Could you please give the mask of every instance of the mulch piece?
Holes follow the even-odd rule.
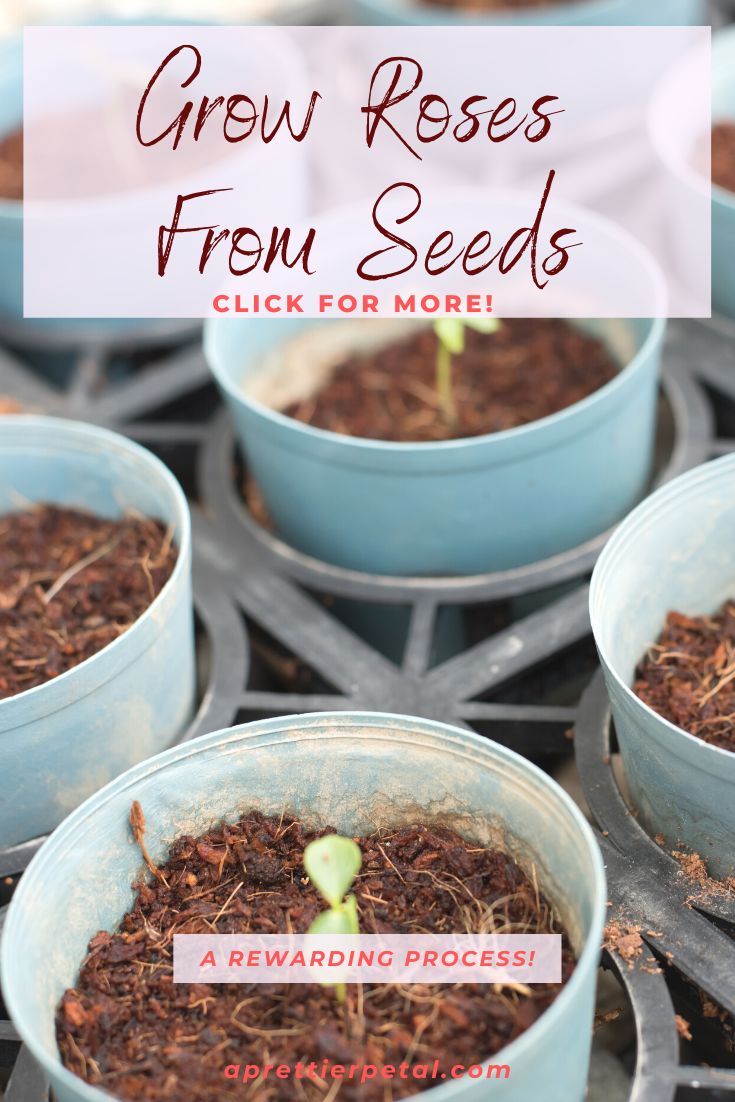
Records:
[[[23,131],[19,129],[0,139],[0,199],[19,201],[23,199]]]
[[[0,700],[44,683],[84,661],[128,630],[159,594],[172,573],[177,557],[172,531],[158,521],[132,513],[113,521],[83,511],[43,504],[25,511],[0,516]]]
[[[314,985],[174,985],[172,973],[173,933],[265,933],[304,932],[324,906],[302,869],[302,850],[316,835],[291,817],[266,817],[252,810],[234,824],[217,826],[199,838],[183,836],[172,845],[168,860],[146,884],[136,885],[137,898],[115,934],[99,933],[92,940],[75,989],[65,992],[57,1015],[57,1039],[64,1064],[78,1075],[121,1098],[177,1102],[224,1102],[246,1089],[247,1097],[279,1102],[323,1100],[333,1082],[269,1078],[253,1092],[222,1075],[227,1065],[313,1063],[427,1065],[437,1059],[443,1071],[458,1063],[480,1063],[525,1031],[557,997],[562,985],[349,985],[345,1002],[339,1005],[332,990]],[[355,884],[362,932],[450,932],[455,931],[560,932],[551,909],[515,862],[503,853],[482,848],[441,827],[418,825],[359,839],[364,863]],[[385,1082],[341,1081],[340,1102],[385,1102]],[[398,1099],[430,1087],[433,1083],[395,1078],[391,1098]],[[564,937],[563,983],[574,970],[574,957]],[[131,818],[135,836],[141,842],[144,818],[136,802]]]
[[[560,320],[506,319],[495,333],[483,334],[467,328],[465,352],[453,358],[454,397],[457,408],[457,423],[449,423],[441,408],[436,389],[437,337],[429,326],[380,349],[358,353],[341,363],[319,393],[284,410],[290,416],[318,428],[357,437],[398,442],[422,442],[465,438],[515,428],[557,412],[585,398],[613,379],[620,369],[603,342]]]
[[[633,688],[638,697],[664,718],[710,745],[735,752],[735,601],[728,601],[715,616],[688,617],[674,610],[668,614],[664,631],[639,664]]]
[[[712,131],[712,179],[713,183],[728,190],[735,192],[735,122],[724,121],[714,125]]]

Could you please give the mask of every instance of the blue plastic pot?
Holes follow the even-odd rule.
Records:
[[[331,824],[348,835],[435,816],[482,843],[504,845],[526,869],[535,868],[540,888],[557,907],[579,959],[572,979],[539,1021],[503,1051],[503,1061],[512,1065],[510,1080],[493,1082],[492,1096],[512,1102],[582,1102],[588,1069],[595,984],[606,899],[602,861],[590,828],[567,795],[542,772],[504,747],[443,724],[399,716],[338,713],[271,719],[219,732],[179,747],[129,771],[77,810],[42,848],[20,882],[7,915],[0,959],[5,1001],[19,1033],[50,1078],[58,1102],[102,1102],[110,1096],[82,1082],[60,1066],[54,1038],[54,1009],[64,989],[73,984],[90,938],[100,929],[113,929],[132,902],[131,882],[141,873],[141,854],[131,842],[128,819],[132,799],[139,800],[148,819],[147,843],[154,861],[162,861],[170,844],[181,831],[199,833],[223,818],[231,820],[252,806],[279,815],[285,807],[312,824]],[[426,1092],[433,1102],[482,1099],[488,1090],[484,1080],[448,1082]]]
[[[703,252],[704,223],[711,210],[711,246],[712,308],[735,319],[735,193],[712,184],[702,168],[706,161],[704,154],[709,137],[705,120],[709,115],[710,104],[709,87],[701,88],[703,74],[710,72],[709,55],[703,48],[691,51],[663,76],[650,105],[648,120],[651,140],[666,171],[662,180],[661,200],[668,219],[669,248],[674,280],[694,294],[698,306],[707,290],[702,279],[709,259]],[[716,32],[712,39],[711,113],[713,121],[735,121],[735,26]],[[680,111],[682,87],[693,89],[691,103]]]
[[[356,11],[363,22],[375,24],[413,24],[420,25],[461,24],[476,25],[484,23],[507,25],[687,25],[705,22],[705,8],[702,0],[568,0],[530,9],[512,8],[512,0],[508,0],[508,10],[483,13],[475,11],[461,12],[423,3],[419,0],[354,0]]]
[[[173,526],[178,558],[173,574],[155,601],[129,630],[92,657],[46,683],[0,701],[0,770],[4,794],[0,807],[0,849],[50,831],[84,799],[127,768],[169,746],[185,728],[193,712],[195,687],[189,510],[182,491],[168,468],[146,450],[115,434],[91,426],[50,418],[20,416],[3,418],[0,434],[0,514],[24,508],[25,502],[46,502],[82,508],[112,518],[130,507]]]
[[[22,338],[26,330],[34,329],[42,331],[50,327],[47,319],[23,319],[23,201],[14,201],[0,198],[0,321],[10,323],[10,334]],[[10,37],[3,40],[0,49],[0,139],[6,136],[20,127],[23,117],[23,48],[21,38]],[[154,335],[164,327],[164,332],[176,333],[183,328],[180,322],[161,322],[155,319],[89,319],[63,318],[53,320],[54,329],[63,336],[68,332],[80,333],[90,339],[123,337],[132,330],[150,331]],[[65,370],[60,377],[58,372],[49,372],[59,378],[67,375]]]
[[[299,550],[344,567],[396,575],[469,574],[520,566],[568,549],[602,532],[615,522],[645,493],[651,467],[657,385],[664,326],[663,320],[588,323],[593,332],[613,337],[613,346],[628,345],[632,353],[617,377],[599,391],[564,411],[519,428],[480,437],[441,443],[400,444],[349,437],[313,428],[262,405],[243,390],[243,382],[255,378],[269,352],[309,326],[341,323],[222,318],[205,323],[205,352],[232,415],[238,437],[280,535]]]
[[[609,692],[619,745],[633,803],[649,833],[663,835],[670,849],[684,845],[704,858],[712,875],[720,879],[735,874],[735,754],[707,744],[659,716],[631,691],[636,665],[661,632],[670,609],[694,616],[711,614],[735,594],[732,548],[735,544],[735,455],[698,467],[670,483],[647,499],[624,521],[604,549],[593,574],[590,602],[592,626]]]
[[[0,199],[0,327],[13,343],[22,344],[38,336],[51,336],[60,346],[67,347],[69,343],[111,342],[125,346],[129,341],[161,343],[195,333],[199,326],[199,319],[177,318],[172,319],[116,317],[108,318],[23,318],[23,202]],[[21,37],[12,36],[0,41],[0,139],[16,130],[23,119],[23,46]],[[89,14],[84,20],[85,24],[109,26],[182,26],[217,25],[217,20],[198,20],[151,14],[131,19],[101,13],[93,18]],[[284,35],[273,47],[269,59],[270,69],[280,74],[297,75],[306,83],[299,54]],[[306,203],[306,170],[296,154],[288,178],[289,211],[296,217]],[[115,208],[121,202],[131,202],[131,193],[124,197],[108,195],[84,199],[85,206],[95,209],[99,204],[107,208],[109,225],[114,224]],[[41,370],[55,381],[67,377],[70,365],[51,361],[41,365]],[[233,67],[242,63],[242,55],[235,53],[230,60]],[[59,24],[80,22],[81,17],[77,20],[59,19]]]
[[[713,185],[712,194],[712,291],[713,307],[735,319],[735,193]],[[713,40],[713,121],[728,120],[735,122],[735,26],[716,34]]]
[[[0,199],[0,314],[17,318],[22,317],[23,307],[23,259],[22,202]],[[5,137],[21,124],[23,110],[23,60],[21,39],[7,37],[0,46],[0,137]]]

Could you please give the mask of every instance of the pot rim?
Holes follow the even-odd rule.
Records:
[[[21,440],[26,433],[29,442],[26,450],[43,449],[43,436],[48,435],[52,446],[58,443],[56,450],[64,450],[64,438],[83,444],[103,444],[106,449],[133,456],[154,470],[172,501],[176,515],[175,523],[179,531],[176,562],[172,573],[157,596],[124,633],[81,662],[46,682],[0,700],[0,739],[6,731],[14,731],[17,726],[3,727],[4,714],[14,708],[20,710],[30,701],[39,707],[39,716],[52,714],[59,707],[68,706],[72,702],[60,703],[54,697],[62,695],[75,676],[81,677],[105,656],[105,661],[111,661],[109,656],[119,654],[144,620],[155,620],[158,611],[189,571],[191,558],[191,516],[187,500],[177,479],[168,467],[149,450],[116,432],[87,423],[42,415],[14,414],[6,418],[0,445],[1,455],[11,433]],[[86,687],[81,695],[86,696],[100,684],[96,681],[91,687]],[[51,698],[43,709],[43,703],[46,696]],[[23,717],[23,723],[30,721],[30,717]]]
[[[271,718],[220,730],[175,747],[133,767],[89,798],[67,818],[32,859],[10,904],[0,945],[0,972],[5,1000],[18,1032],[34,1057],[48,1074],[56,1076],[85,1102],[101,1102],[116,1097],[84,1082],[51,1056],[35,1035],[33,1024],[19,1009],[7,979],[11,969],[11,942],[16,912],[20,917],[22,897],[32,890],[32,879],[43,880],[46,865],[54,863],[56,851],[62,848],[69,833],[88,819],[92,819],[100,806],[106,804],[147,775],[163,771],[172,763],[197,756],[219,746],[262,738],[267,744],[270,736],[327,725],[333,728],[380,727],[398,746],[406,733],[433,736],[439,749],[458,745],[519,767],[539,785],[551,791],[576,832],[583,838],[593,871],[593,903],[590,919],[590,927],[578,956],[574,973],[552,1004],[521,1036],[492,1057],[482,1059],[481,1064],[500,1058],[511,1064],[528,1053],[545,1024],[561,1016],[599,957],[607,909],[607,894],[603,858],[591,827],[569,795],[538,767],[508,748],[476,734],[441,722],[391,713],[357,712],[322,712]],[[451,1082],[431,1088],[421,1094],[439,1100],[447,1096]],[[400,732],[392,729],[397,720],[402,725]]]
[[[659,727],[668,733],[670,750],[676,754],[677,741],[688,750],[688,759],[694,753],[702,755],[701,768],[721,778],[723,762],[728,762],[730,767],[735,766],[735,752],[708,743],[668,720],[637,696],[618,671],[601,639],[601,624],[604,618],[602,589],[606,581],[606,574],[613,569],[618,553],[639,530],[648,526],[647,522],[659,508],[676,499],[681,491],[685,492],[698,485],[705,485],[730,468],[735,476],[735,453],[703,463],[661,487],[636,506],[617,527],[600,554],[592,574],[589,597],[589,612],[594,640],[602,662],[630,707],[651,717]]]
[[[233,377],[231,369],[224,367],[217,338],[227,324],[244,326],[259,321],[267,325],[269,319],[210,317],[204,321],[203,346],[206,361],[217,384],[230,400],[264,421],[290,433],[294,438],[348,449],[355,454],[407,455],[413,453],[428,456],[462,452],[487,446],[501,448],[509,441],[530,447],[543,447],[543,434],[557,429],[574,431],[576,419],[585,417],[599,405],[612,400],[646,364],[663,339],[667,320],[663,313],[658,317],[641,319],[562,319],[572,324],[585,320],[603,320],[615,322],[647,321],[649,328],[640,347],[608,383],[581,400],[557,412],[518,427],[481,435],[444,441],[398,442],[346,435],[308,425],[267,406],[252,398]],[[629,232],[607,219],[570,202],[563,202],[563,208],[571,216],[582,211],[587,222],[619,242],[626,253],[637,262],[653,288],[655,300],[664,308],[667,298],[666,286],[662,272],[652,256]],[[452,196],[458,201],[477,200],[481,196],[474,188],[452,188]],[[499,189],[492,196],[502,203],[516,205],[519,201],[518,194]],[[353,208],[344,207],[334,213],[335,220],[344,219]],[[316,327],[325,323],[323,318],[308,319]]]

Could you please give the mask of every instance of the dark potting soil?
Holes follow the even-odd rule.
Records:
[[[735,122],[724,121],[714,124],[712,131],[712,181],[719,186],[729,190],[735,193]]]
[[[23,199],[23,131],[19,129],[0,139],[0,199],[18,201]]]
[[[127,630],[154,600],[172,573],[178,555],[171,534],[159,521],[133,514],[114,521],[74,509],[40,505],[29,510],[0,516],[0,700],[41,684],[88,659]]]
[[[656,644],[651,647],[637,668],[634,690],[638,697],[663,717],[689,733],[714,746],[735,752],[735,601],[730,601],[713,617],[688,617],[674,610],[668,614],[665,627]]]
[[[168,862],[143,886],[116,934],[98,933],[92,940],[75,989],[65,992],[57,1016],[57,1039],[64,1064],[78,1075],[121,1098],[162,1102],[224,1102],[235,1097],[282,1102],[323,1100],[333,1082],[271,1078],[254,1086],[224,1079],[224,1069],[230,1065],[297,1064],[431,1064],[436,1058],[444,1072],[457,1063],[475,1064],[496,1053],[530,1026],[558,995],[562,985],[509,986],[497,989],[486,985],[349,985],[345,1002],[339,1005],[332,990],[313,985],[174,985],[172,975],[173,933],[303,933],[324,907],[302,868],[303,847],[316,836],[290,817],[265,817],[252,810],[235,824],[217,827],[198,839],[183,836],[172,845]],[[362,932],[559,932],[550,908],[514,861],[502,853],[470,844],[452,831],[434,826],[414,826],[359,839],[364,864],[355,884]],[[395,1079],[388,1097],[385,1082],[344,1080],[338,1094],[342,1102],[383,1102],[427,1090],[433,1082]],[[574,970],[574,957],[564,939],[563,983]],[[136,804],[130,822],[143,820]]]
[[[561,320],[507,319],[490,335],[467,329],[465,351],[453,359],[453,385],[457,416],[455,424],[448,421],[438,400],[436,381],[437,337],[429,326],[378,350],[356,354],[339,365],[322,389],[314,396],[286,409],[287,415],[322,429],[353,436],[389,441],[422,442],[471,437],[517,427],[559,411],[583,399],[610,381],[620,370],[604,343]]]

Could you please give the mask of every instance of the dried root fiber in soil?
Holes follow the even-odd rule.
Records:
[[[553,1001],[561,985],[492,987],[485,985],[351,985],[342,1005],[331,990],[314,985],[174,985],[172,975],[173,933],[280,933],[305,931],[324,905],[303,872],[302,851],[315,836],[294,819],[265,817],[254,811],[199,838],[181,837],[171,848],[169,859],[149,883],[139,887],[136,900],[116,934],[100,933],[91,942],[76,988],[65,993],[57,1015],[57,1038],[64,1064],[78,1075],[121,1098],[164,1102],[224,1102],[246,1088],[223,1078],[227,1065],[319,1063],[342,1064],[431,1064],[436,1058],[445,1071],[455,1064],[481,1063],[526,1030]],[[508,856],[467,842],[451,830],[430,826],[414,826],[359,839],[364,864],[355,884],[362,932],[560,932],[551,910],[534,885]],[[325,1098],[332,1083],[271,1079],[248,1097],[277,1102],[312,1101]],[[339,1093],[341,1102],[385,1102],[385,1083],[343,1080]],[[391,1083],[393,1100],[418,1092],[433,1084],[398,1078]],[[563,982],[571,976],[575,961],[564,937]]]
[[[41,504],[29,510],[0,516],[0,699],[40,685],[89,658],[130,628],[158,595],[174,569],[177,555],[171,532],[157,520],[131,514],[115,521],[73,509]]]
[[[735,752],[735,601],[728,601],[718,613],[712,616],[689,617],[673,610],[668,614],[664,630],[655,644],[651,646],[637,668],[634,691],[642,701],[670,722],[709,744]]]

